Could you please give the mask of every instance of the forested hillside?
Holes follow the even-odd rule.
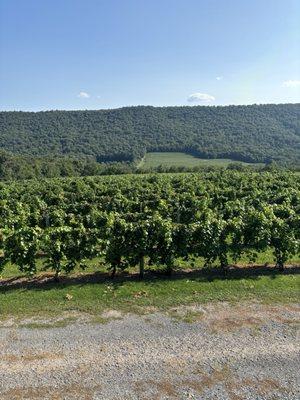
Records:
[[[299,163],[300,157],[300,104],[284,104],[280,105],[265,105],[210,107],[197,106],[193,107],[166,107],[158,108],[149,106],[129,107],[111,110],[87,111],[51,111],[34,113],[30,112],[0,112],[0,149],[17,154],[36,156],[51,156],[56,155],[90,157],[98,161],[132,161],[140,158],[148,151],[183,151],[207,158],[229,158],[242,161],[253,162],[285,161]]]

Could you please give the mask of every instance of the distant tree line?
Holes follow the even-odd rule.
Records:
[[[254,164],[253,166],[235,162],[227,165],[227,167],[219,166],[208,166],[202,165],[190,167],[184,166],[173,166],[159,165],[155,167],[147,168],[139,168],[138,163],[130,162],[114,162],[100,163],[91,158],[84,158],[53,156],[37,157],[33,156],[15,155],[4,151],[0,151],[0,180],[17,180],[65,177],[88,176],[129,174],[160,173],[196,172],[213,171],[223,169],[240,171],[259,170],[264,171],[289,169],[292,170],[300,170],[295,165],[291,166],[283,164],[279,164],[273,161],[263,166],[259,167]]]
[[[148,151],[183,151],[204,158],[229,158],[239,161],[268,163],[273,160],[282,163],[300,164],[300,104],[288,104],[274,105],[265,105],[210,107],[197,106],[193,107],[166,107],[158,108],[149,106],[127,107],[119,109],[91,111],[50,111],[33,113],[29,112],[0,112],[0,149],[16,155],[24,155],[37,158],[32,168],[51,169],[42,176],[57,174],[57,169],[61,170],[60,175],[69,174],[68,169],[73,169],[81,174],[91,174],[86,170],[91,169],[93,173],[100,167],[94,163],[120,162],[126,165],[142,158]],[[52,162],[47,163],[52,156]]]
[[[100,163],[90,158],[85,158],[50,156],[41,157],[18,155],[11,154],[0,150],[0,180],[17,180],[37,178],[73,177],[80,176],[107,175],[115,175],[119,174],[132,173],[135,171],[135,167],[127,162],[120,162]]]

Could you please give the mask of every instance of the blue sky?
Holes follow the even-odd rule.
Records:
[[[92,109],[112,108],[130,105],[215,105],[300,102],[300,0],[59,0],[0,0],[0,110]]]

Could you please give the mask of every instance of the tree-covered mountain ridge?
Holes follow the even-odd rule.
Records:
[[[227,158],[250,162],[268,162],[272,160],[300,164],[300,103],[297,104],[278,104],[227,106],[186,106],[166,107],[138,106],[104,110],[66,111],[43,111],[39,112],[7,111],[0,112],[0,149],[16,154],[35,156],[63,156],[90,157],[98,161],[133,161],[141,158],[148,151],[183,151],[205,158]]]

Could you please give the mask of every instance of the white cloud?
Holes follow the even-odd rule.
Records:
[[[211,95],[204,93],[195,93],[188,96],[188,97],[187,101],[190,102],[206,103],[210,103],[214,101],[215,99],[215,97]]]
[[[288,81],[284,81],[282,84],[283,87],[296,87],[300,86],[300,80],[286,80]]]
[[[219,81],[223,79],[223,76],[217,76],[216,79],[217,80]]]
[[[77,97],[82,98],[89,98],[90,96],[87,92],[81,91],[77,96]]]

